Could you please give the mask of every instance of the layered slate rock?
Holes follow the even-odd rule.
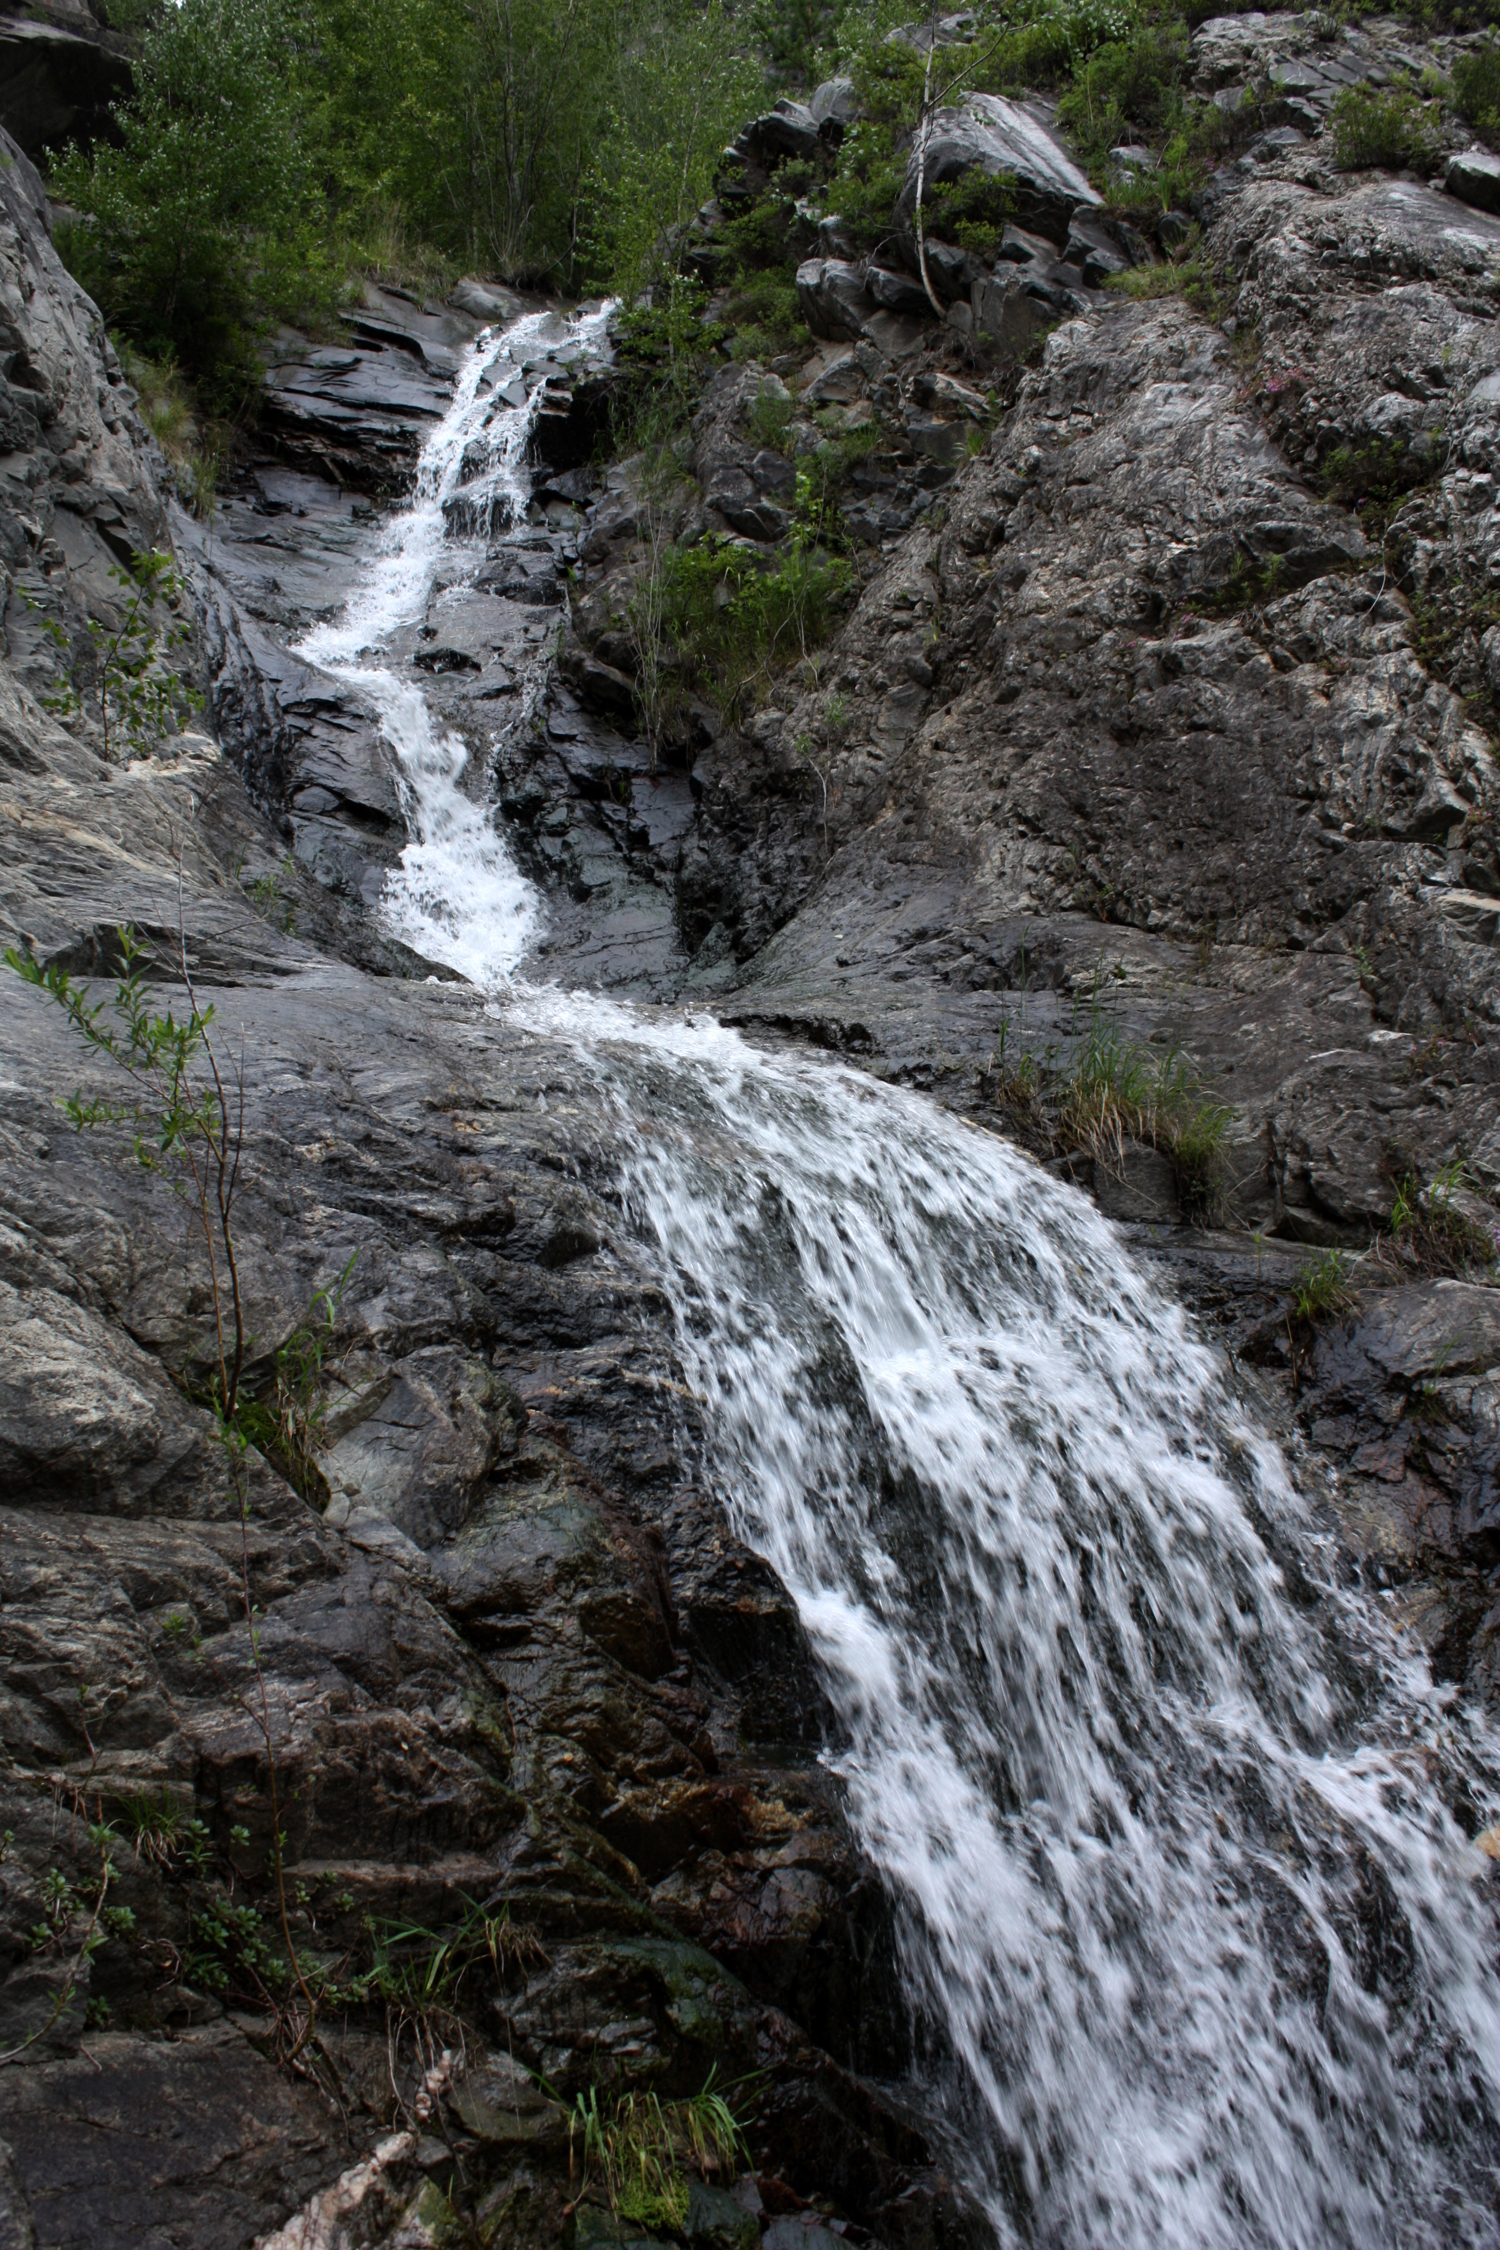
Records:
[[[484,318],[456,306],[424,306],[401,293],[366,286],[364,307],[352,316],[347,343],[292,347],[269,370],[260,416],[261,429],[289,464],[342,487],[377,495],[400,491],[408,484],[423,440],[446,409],[461,347],[470,341]]]

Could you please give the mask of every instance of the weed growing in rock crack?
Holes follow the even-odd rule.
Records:
[[[96,1818],[90,1822],[83,1797],[75,1788],[71,1813],[73,1822],[83,1821],[88,1848],[97,1857],[98,1871],[85,1892],[57,1866],[49,1869],[38,1889],[41,1917],[29,1934],[33,1954],[61,1956],[66,1966],[51,2009],[44,2020],[12,2047],[0,2053],[0,2066],[15,2062],[48,2035],[65,2014],[96,1953],[113,1933],[106,1919],[108,1893],[117,1875],[113,1855],[117,1839],[114,1825],[104,1819],[102,1805],[96,1806]]]
[[[689,2201],[688,2164],[706,2175],[730,2170],[748,2158],[742,2124],[711,2073],[701,2093],[685,2100],[663,2102],[654,2092],[602,2096],[596,2086],[577,2096],[568,2114],[571,2177],[576,2140],[582,2157],[582,2194],[596,2175],[613,2211],[629,2222],[679,2233],[685,2228]]]
[[[508,1906],[493,1914],[469,1900],[469,1913],[459,1927],[444,1934],[418,1924],[368,1923],[371,1961],[354,1979],[364,1996],[377,1998],[399,2017],[413,2021],[456,2016],[466,1979],[486,1963],[498,1980],[510,1969],[545,1963],[547,1956],[535,1934],[513,1923]]]
[[[1351,1309],[1356,1301],[1349,1283],[1349,1261],[1344,1252],[1334,1248],[1311,1257],[1305,1262],[1294,1279],[1292,1291],[1292,1309],[1295,1320],[1306,1326],[1314,1326],[1321,1320],[1334,1317]]]
[[[1235,1111],[1205,1098],[1191,1059],[1175,1047],[1159,1058],[1123,1033],[1094,997],[1081,1041],[1056,1091],[1059,1134],[1066,1145],[1081,1149],[1112,1170],[1123,1166],[1127,1138],[1151,1144],[1169,1157],[1185,1207],[1202,1215],[1212,1210],[1218,1193],[1222,1146]]]
[[[42,704],[62,718],[87,709],[97,713],[102,732],[105,762],[120,755],[121,737],[130,755],[149,757],[188,711],[200,709],[203,698],[167,662],[170,653],[191,638],[192,625],[176,611],[187,586],[169,553],[153,549],[135,554],[129,567],[112,566],[110,575],[126,593],[117,621],[86,618],[92,653],[83,687],[77,685],[81,660],[75,660],[67,632],[56,618],[42,611],[42,630],[67,660]],[[40,611],[43,606],[26,594],[27,606]]]
[[[241,1395],[237,1419],[242,1436],[270,1459],[304,1499],[324,1504],[328,1493],[316,1468],[317,1456],[324,1450],[328,1395],[327,1359],[335,1340],[338,1309],[358,1256],[355,1252],[335,1281],[313,1295],[307,1314],[276,1351],[271,1387],[264,1398]]]
[[[1500,1252],[1496,1231],[1482,1223],[1458,1202],[1466,1187],[1463,1162],[1457,1159],[1438,1173],[1425,1191],[1414,1174],[1405,1174],[1393,1198],[1389,1239],[1400,1261],[1422,1273],[1458,1276],[1476,1266],[1493,1267]]]
[[[257,878],[247,886],[247,895],[257,912],[269,921],[277,922],[284,935],[295,934],[295,901],[282,897],[281,880],[295,873],[295,858],[287,853],[277,870]]]

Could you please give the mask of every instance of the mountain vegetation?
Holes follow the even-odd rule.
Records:
[[[766,0],[750,11],[710,0],[183,0],[142,12],[132,95],[113,106],[110,136],[53,153],[49,183],[65,210],[60,247],[122,340],[182,370],[211,412],[241,412],[256,388],[256,338],[280,321],[326,326],[360,273],[432,289],[464,270],[577,295],[610,289],[634,300],[676,274],[685,228],[711,189],[720,150],[757,106],[841,71],[854,79],[860,115],[840,149],[830,198],[857,245],[870,249],[887,233],[917,119],[962,90],[1051,92],[1073,145],[1101,185],[1109,149],[1123,141],[1148,145],[1156,163],[1110,185],[1112,202],[1164,209],[1181,202],[1236,136],[1236,120],[1187,88],[1189,32],[1215,9],[1208,0],[983,0],[952,50],[893,34],[912,12],[903,0],[854,0],[842,10],[813,0]],[[1403,161],[1421,151],[1435,96],[1444,96],[1483,138],[1500,138],[1500,57],[1488,48],[1465,56],[1451,84],[1361,92],[1338,127],[1349,161]],[[737,216],[734,245],[747,281],[746,324],[784,330],[791,314],[785,219],[806,181],[786,165],[770,205]],[[984,252],[996,220],[953,188],[934,190],[955,240]],[[1473,30],[1500,15],[1494,0],[1413,0],[1405,15]]]

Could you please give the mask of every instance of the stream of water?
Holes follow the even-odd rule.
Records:
[[[542,911],[484,804],[464,791],[465,747],[434,728],[417,684],[381,662],[385,642],[419,613],[445,542],[442,502],[467,478],[520,512],[533,405],[497,408],[485,372],[525,345],[525,326],[478,345],[424,459],[414,504],[387,527],[360,597],[303,649],[374,696],[403,772],[413,837],[385,902],[393,930],[495,992],[513,1020],[571,1044],[598,1090],[628,1227],[671,1301],[687,1380],[706,1402],[712,1472],[738,1533],[769,1559],[799,1605],[843,1729],[835,1751],[856,1832],[892,1892],[925,2099],[1001,2242],[1070,2250],[1407,2250],[1500,2243],[1500,1991],[1489,1867],[1448,1809],[1460,1790],[1484,1821],[1500,1811],[1500,1745],[1397,1643],[1372,1605],[1332,1584],[1330,1559],[1277,1453],[1230,1397],[1219,1362],[1085,1198],[931,1103],[816,1057],[762,1053],[700,1012],[645,1011],[515,978]]]

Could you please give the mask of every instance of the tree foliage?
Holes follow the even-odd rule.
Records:
[[[306,26],[289,0],[184,0],[162,12],[143,36],[133,97],[113,109],[117,140],[70,152],[54,169],[53,193],[86,216],[66,232],[61,246],[108,318],[157,356],[169,355],[223,398],[254,378],[250,339],[254,316],[306,316],[327,301],[335,283],[302,94],[308,67]]]
[[[374,239],[395,234],[456,267],[573,289],[647,286],[709,188],[715,154],[761,95],[761,75],[719,0],[176,0],[172,0],[144,32],[133,97],[114,108],[115,139],[55,160],[53,191],[80,216],[63,232],[63,250],[112,323],[154,356],[171,356],[219,407],[256,379],[255,333],[280,319],[315,320],[333,311]]]

